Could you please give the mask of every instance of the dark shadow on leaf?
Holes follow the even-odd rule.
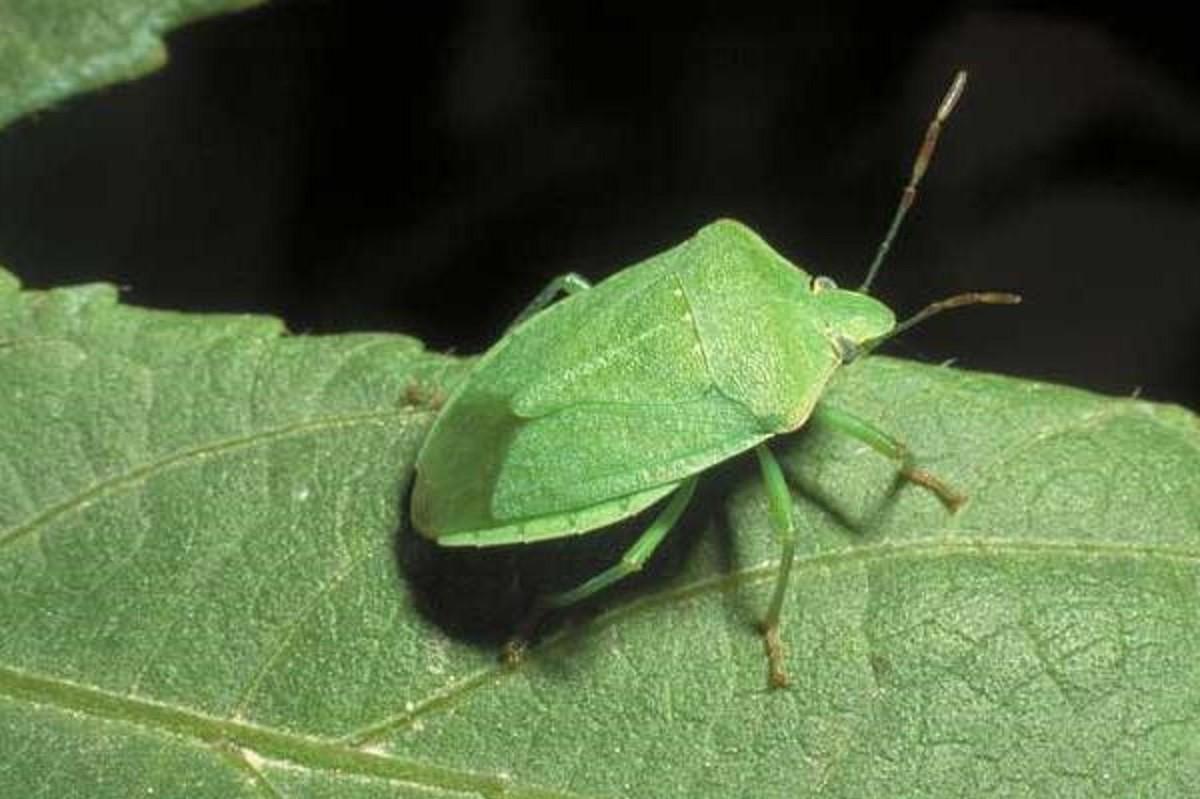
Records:
[[[498,647],[504,640],[507,630],[513,629],[529,603],[527,590],[522,586],[516,565],[517,555],[510,547],[484,550],[441,547],[415,532],[404,515],[404,523],[395,536],[395,552],[401,575],[405,578],[418,613],[436,624],[452,637],[485,646]]]
[[[845,503],[812,479],[785,468],[785,474],[791,487],[806,501],[810,502],[828,516],[834,523],[853,535],[857,543],[867,543],[879,537],[880,522],[897,501],[900,489],[908,483],[899,473],[891,483],[883,499],[864,511],[860,508],[853,511],[848,508]],[[796,535],[803,535],[804,530],[798,530]]]
[[[400,513],[403,524],[394,537],[397,562],[419,612],[453,638],[498,652],[526,622],[538,595],[569,590],[617,562],[661,509],[662,502],[621,523],[584,534],[534,544],[481,548],[441,547],[412,530],[407,511],[409,486],[406,490]],[[595,639],[588,635],[591,621],[600,613],[617,608],[649,593],[670,590],[704,535],[712,535],[717,567],[712,577],[731,576],[740,570],[736,523],[731,515],[735,493],[762,479],[755,459],[748,453],[703,475],[694,499],[676,527],[641,570],[582,603],[546,614],[532,636],[529,667],[568,677],[572,660],[584,657]],[[887,512],[904,480],[898,475],[885,500],[870,509],[868,515],[847,509],[831,491],[794,467],[794,460],[811,455],[800,435],[785,443],[789,455],[782,459],[789,482],[805,501],[810,501],[862,542],[868,541],[879,517]],[[722,591],[723,602],[732,619],[757,632],[764,611],[746,590]],[[538,643],[551,636],[556,640],[553,657],[537,655]]]
[[[854,536],[857,543],[865,543],[875,539],[882,520],[898,501],[900,489],[907,486],[908,482],[897,470],[882,499],[868,508],[848,506],[844,497],[820,482],[810,473],[802,469],[801,464],[814,463],[820,460],[832,460],[833,454],[830,449],[830,434],[825,430],[805,428],[789,437],[781,448],[780,458],[785,476],[791,488],[805,501],[810,502],[828,516],[832,522]],[[804,530],[798,530],[797,535],[803,536]]]
[[[483,548],[443,547],[417,533],[411,526],[408,514],[408,487],[400,511],[402,525],[395,535],[395,557],[419,613],[454,638],[498,651],[526,621],[538,595],[569,590],[616,562],[660,510],[661,504],[613,526],[570,537],[531,544]],[[587,635],[561,634],[566,626],[587,627],[585,621],[646,591],[667,587],[695,542],[699,527],[695,502],[643,569],[584,602],[547,614],[535,630],[533,644],[552,634],[560,638],[559,649],[575,638],[585,648]]]

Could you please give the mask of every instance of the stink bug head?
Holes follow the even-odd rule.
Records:
[[[720,268],[729,273],[748,272],[756,267],[773,275],[771,286],[774,302],[799,304],[805,309],[801,315],[783,314],[780,319],[802,319],[800,335],[809,332],[814,321],[824,337],[829,340],[843,357],[858,352],[866,343],[886,337],[896,325],[895,315],[887,305],[863,292],[839,288],[829,277],[810,277],[809,273],[780,254],[751,229],[734,220],[722,219],[708,225],[698,232],[691,256],[722,264]],[[756,315],[764,313],[761,305],[747,308]]]
[[[1001,292],[970,292],[953,296],[933,303],[898,324],[889,309],[871,298],[867,294],[917,196],[918,189],[931,161],[944,124],[960,98],[966,85],[967,73],[961,69],[956,74],[927,129],[913,164],[911,173],[887,230],[868,269],[866,277],[857,292],[837,290],[827,278],[819,278],[813,282],[814,294],[823,286],[830,287],[820,301],[826,308],[824,315],[830,336],[843,362],[849,362],[873,350],[888,340],[944,310],[976,304],[1018,304],[1021,300],[1019,295]]]
[[[829,339],[839,351],[844,362],[851,360],[870,342],[884,338],[896,327],[895,316],[889,307],[875,298],[861,292],[837,288],[829,278],[819,277],[813,281],[812,290],[814,297],[813,307],[823,320]]]

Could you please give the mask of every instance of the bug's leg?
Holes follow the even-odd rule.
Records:
[[[622,556],[620,561],[570,590],[541,597],[530,615],[519,627],[513,639],[508,642],[503,649],[501,657],[505,662],[513,663],[519,660],[529,639],[548,610],[572,605],[584,600],[623,578],[639,571],[668,534],[680,517],[693,495],[697,478],[693,476],[682,482],[655,519]]]
[[[912,456],[905,445],[865,420],[847,411],[822,403],[813,412],[812,419],[827,425],[833,429],[857,439],[881,454],[899,462],[901,475],[908,480],[933,492],[951,512],[955,511],[966,501],[966,496],[954,490],[930,473],[915,466]]]
[[[640,571],[649,558],[662,542],[678,520],[693,495],[697,478],[692,476],[683,482],[654,520],[622,556],[620,561],[571,590],[547,596],[543,601],[544,605],[551,608],[561,608],[575,604],[591,596],[623,578]]]
[[[526,307],[516,318],[509,327],[510,330],[541,310],[552,302],[561,294],[572,295],[591,288],[591,283],[578,274],[573,272],[555,277]]]
[[[767,493],[770,520],[781,545],[780,565],[769,607],[761,627],[769,668],[769,685],[773,688],[786,688],[789,682],[783,664],[783,650],[779,632],[779,622],[787,586],[794,560],[795,548],[795,529],[792,508],[792,497],[779,463],[765,444],[758,444],[756,450]]]

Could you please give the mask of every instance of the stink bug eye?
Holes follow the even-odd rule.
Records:
[[[705,470],[748,450],[756,452],[781,550],[780,566],[762,629],[772,687],[787,685],[779,625],[795,549],[791,494],[767,442],[816,418],[897,462],[901,476],[934,494],[953,511],[966,497],[916,465],[906,447],[867,421],[820,400],[838,367],[939,311],[968,304],[1015,302],[1014,294],[969,293],[935,303],[899,326],[890,308],[866,294],[914,199],[944,123],[965,86],[965,73],[959,72],[929,126],[893,219],[859,290],[844,289],[789,262],[746,226],[727,219],[708,224],[684,243],[623,270],[593,287],[577,274],[562,276],[545,288],[446,401],[418,455],[411,505],[414,529],[444,547],[494,547],[586,534],[661,504],[651,524],[616,563],[570,591],[542,598],[521,634],[529,637],[543,612],[580,602],[641,568],[679,520]],[[515,658],[525,643],[517,639],[506,651]]]

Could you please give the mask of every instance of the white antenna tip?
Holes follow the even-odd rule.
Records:
[[[966,70],[959,70],[956,74],[951,85],[941,103],[938,109],[936,116],[939,122],[945,121],[952,111],[963,93],[966,85],[968,74]]]

